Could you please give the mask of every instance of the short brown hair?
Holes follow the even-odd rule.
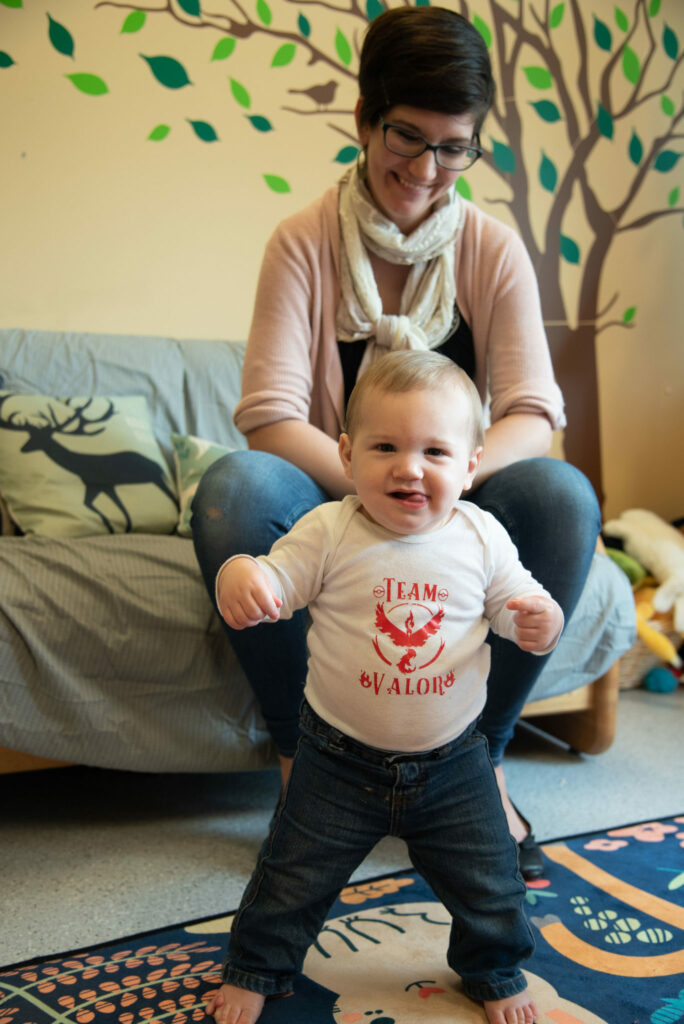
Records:
[[[484,444],[484,418],[482,404],[478,391],[470,378],[459,366],[446,356],[431,350],[392,351],[373,362],[359,377],[350,396],[346,412],[346,432],[351,436],[358,425],[362,400],[366,393],[373,388],[386,393],[403,393],[416,390],[442,389],[445,385],[452,384],[462,391],[470,407],[473,450]]]

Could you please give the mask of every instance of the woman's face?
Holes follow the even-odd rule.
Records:
[[[436,164],[433,152],[427,150],[418,157],[407,157],[394,154],[385,147],[381,123],[372,128],[359,122],[360,100],[356,109],[357,126],[360,142],[367,150],[367,174],[366,183],[378,208],[399,227],[403,234],[409,234],[429,215],[435,202],[451,188],[459,176],[459,172],[443,169]],[[431,144],[446,144],[469,145],[473,138],[475,120],[471,114],[449,115],[404,105],[396,105],[384,115],[384,120],[424,137]]]

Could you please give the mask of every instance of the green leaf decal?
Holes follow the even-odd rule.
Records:
[[[611,114],[599,103],[598,105],[597,124],[600,134],[606,138],[611,139],[613,138],[614,130],[614,122]]]
[[[492,34],[491,30],[485,21],[476,14],[473,18],[473,25],[482,37],[488,49],[491,48],[492,40]]]
[[[151,141],[162,141],[168,136],[171,130],[170,126],[162,123],[156,126],[150,133],[147,138]]]
[[[66,56],[73,57],[74,49],[74,41],[70,32],[62,25],[53,19],[48,12],[47,16],[49,21],[49,35],[50,41],[56,50]]]
[[[270,26],[272,19],[272,12],[269,5],[266,0],[258,0],[256,10],[257,8],[257,15],[264,25]]]
[[[635,131],[633,131],[630,141],[628,149],[629,156],[632,162],[637,166],[641,163],[643,156],[643,145],[639,137]]]
[[[565,7],[565,3],[561,2],[552,8],[549,19],[549,25],[552,30],[559,27],[563,19]]]
[[[461,175],[457,180],[455,186],[456,192],[463,198],[468,201],[472,200],[472,191],[470,186],[466,179]]]
[[[594,15],[594,39],[599,48],[605,51],[610,51],[612,44],[612,35],[607,25]]]
[[[682,155],[682,154],[669,150],[664,150],[658,154],[654,163],[654,169],[662,173],[668,172],[674,168]]]
[[[66,76],[74,85],[78,90],[86,94],[96,96],[108,93],[108,87],[101,77],[92,74],[84,73],[74,73]]]
[[[536,89],[543,90],[551,88],[553,83],[553,79],[551,74],[546,68],[539,66],[528,66],[523,69],[526,76],[530,84]]]
[[[649,17],[655,17],[659,12],[661,4],[661,0],[651,0],[648,11]]]
[[[544,100],[531,103],[538,114],[545,122],[552,123],[561,120],[561,114],[556,104],[551,101]]]
[[[298,17],[298,28],[301,33],[305,38],[309,38],[311,31],[311,27],[310,23],[306,17],[305,17],[301,12]]]
[[[167,56],[159,56],[151,57],[141,54],[139,55],[147,62],[154,76],[159,83],[170,89],[178,89],[191,84],[186,71],[182,64],[174,58]]]
[[[231,56],[235,49],[237,41],[233,36],[226,36],[217,43],[212,54],[211,61],[226,59]]]
[[[633,321],[636,314],[637,308],[635,305],[626,309],[623,314],[622,319],[623,323],[627,324]]]
[[[12,58],[8,53],[4,51],[0,51],[0,68],[7,68],[15,64],[14,60]]]
[[[672,60],[676,60],[678,55],[679,49],[678,38],[674,31],[666,24],[663,33],[663,47],[666,53]]]
[[[264,132],[272,131],[273,127],[270,121],[265,117],[258,115],[252,115],[247,118],[257,131]]]
[[[680,194],[680,188],[676,187],[669,193],[667,202],[669,207],[671,208],[676,206],[678,202]]]
[[[358,146],[353,145],[348,145],[339,150],[333,161],[342,164],[348,164],[353,162],[357,157],[360,151]]]
[[[619,7],[615,7],[614,13],[615,17],[615,21],[618,27],[621,31],[626,32],[629,30],[629,21],[625,13]]]
[[[385,7],[381,0],[366,0],[366,14],[369,22],[373,20],[385,11]]]
[[[661,97],[661,108],[666,115],[666,116],[671,117],[675,114],[675,105],[671,98],[663,94]]]
[[[9,8],[18,9],[23,6],[23,0],[0,0],[0,3]]]
[[[542,158],[539,169],[539,179],[541,184],[544,189],[552,193],[555,191],[558,178],[556,166],[546,154],[542,152]]]
[[[205,121],[199,120],[189,120],[189,123],[198,138],[205,142],[214,142],[218,140],[218,137],[216,132],[212,125]]]
[[[230,86],[232,94],[237,103],[244,108],[249,109],[251,105],[251,98],[249,93],[243,85],[234,79],[230,78]]]
[[[147,16],[145,11],[133,11],[126,17],[120,30],[121,34],[130,34],[138,32],[144,27]]]
[[[580,260],[580,250],[576,242],[567,236],[561,234],[560,239],[560,252],[563,259],[572,264],[579,264]]]
[[[200,17],[201,13],[199,0],[178,0],[178,4],[185,13],[193,17]]]
[[[497,168],[504,173],[514,173],[516,168],[516,162],[515,155],[512,150],[507,144],[501,143],[491,138],[492,144],[492,157]]]
[[[290,64],[294,58],[296,53],[296,45],[293,43],[285,43],[277,50],[272,59],[271,63],[271,67],[281,67]]]
[[[637,84],[641,75],[641,64],[637,55],[629,46],[625,46],[622,61],[622,68],[625,76],[633,85]]]
[[[350,66],[352,59],[352,50],[349,42],[342,30],[338,28],[335,37],[335,49],[340,59],[345,66]]]
[[[263,174],[263,178],[268,188],[277,193],[289,193],[291,190],[289,183],[283,178],[279,176],[267,174]]]

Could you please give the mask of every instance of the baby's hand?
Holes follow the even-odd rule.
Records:
[[[247,557],[239,557],[226,564],[220,571],[217,586],[217,599],[220,613],[230,627],[238,630],[261,623],[266,617],[277,621],[282,601],[274,593],[266,575],[257,563]]]
[[[515,598],[509,601],[505,607],[516,612],[514,619],[516,630],[516,643],[523,651],[538,652],[547,651],[558,637],[563,627],[563,614],[557,603],[550,598],[539,595]]]

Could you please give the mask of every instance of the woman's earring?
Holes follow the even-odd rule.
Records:
[[[367,147],[364,147],[358,151],[356,161],[358,178],[362,181],[365,181],[367,177]]]

